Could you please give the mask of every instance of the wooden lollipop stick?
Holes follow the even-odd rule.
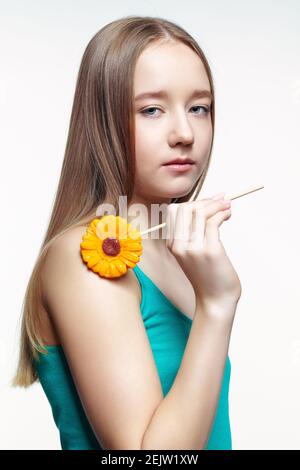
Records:
[[[260,186],[253,187],[245,191],[241,192],[234,195],[226,198],[226,199],[233,200],[251,193],[264,188],[264,186],[262,185]],[[140,235],[145,235],[143,234],[149,233],[160,228],[165,226],[166,224],[167,223],[163,223],[158,225],[157,225],[150,228],[141,232],[140,231]]]
[[[148,233],[149,233],[160,228],[160,227],[164,227],[166,224],[167,223],[163,223],[158,225],[157,225],[150,228],[144,231],[140,232],[141,235]]]
[[[231,200],[236,199],[243,196],[251,193],[264,188],[264,186],[257,186],[255,187],[249,189],[249,190],[241,192],[242,193],[237,193],[237,194],[228,198],[229,199]]]

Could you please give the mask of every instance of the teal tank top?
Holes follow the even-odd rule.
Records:
[[[192,324],[192,320],[180,311],[136,264],[133,270],[140,284],[142,296],[140,306],[141,313],[158,372],[164,396],[168,393],[179,369]],[[46,346],[49,355],[39,353],[39,360],[34,360],[34,365],[38,375],[40,383],[51,407],[54,421],[59,431],[60,441],[62,450],[103,450],[96,437],[85,414],[61,345]],[[227,356],[224,371],[223,380],[216,412],[210,435],[205,450],[231,450],[232,446],[228,399],[231,368],[229,356]]]

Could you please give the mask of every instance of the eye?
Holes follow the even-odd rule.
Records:
[[[147,114],[147,111],[152,110],[160,109],[159,110],[161,109],[157,107],[150,107],[148,108],[147,108],[141,111],[142,114],[149,116],[153,116],[155,114]]]
[[[150,114],[146,113],[150,110],[160,110],[161,112],[160,108],[156,107],[150,107],[141,111],[141,113],[147,116],[154,116],[156,115],[152,113]],[[211,109],[212,108],[208,107],[197,105],[199,106],[194,106],[190,109],[196,108],[200,108],[204,110],[205,111],[201,114],[207,115],[206,114],[210,113]],[[201,113],[194,113],[196,114],[200,114]]]
[[[208,114],[211,110],[211,108],[209,107],[201,106],[199,105],[197,106],[198,105],[191,107],[193,108],[202,108],[204,110],[204,114]],[[195,113],[198,114],[200,113]]]

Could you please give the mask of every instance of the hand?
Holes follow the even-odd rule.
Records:
[[[227,255],[220,239],[219,226],[231,217],[230,202],[208,198],[201,200],[177,204],[168,205],[167,222],[169,229],[166,246],[175,257],[193,286],[197,301],[206,312],[223,309],[236,305],[241,295],[241,284],[238,276],[230,260]],[[229,310],[234,312],[234,308]]]

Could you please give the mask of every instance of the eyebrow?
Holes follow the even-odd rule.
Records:
[[[149,98],[167,98],[168,96],[168,92],[164,90],[159,90],[157,91],[153,91],[145,92],[140,94],[135,97],[135,101],[138,101],[142,99]],[[191,93],[190,98],[200,98],[207,97],[211,99],[212,101],[212,93],[208,90],[204,90],[196,89]]]

